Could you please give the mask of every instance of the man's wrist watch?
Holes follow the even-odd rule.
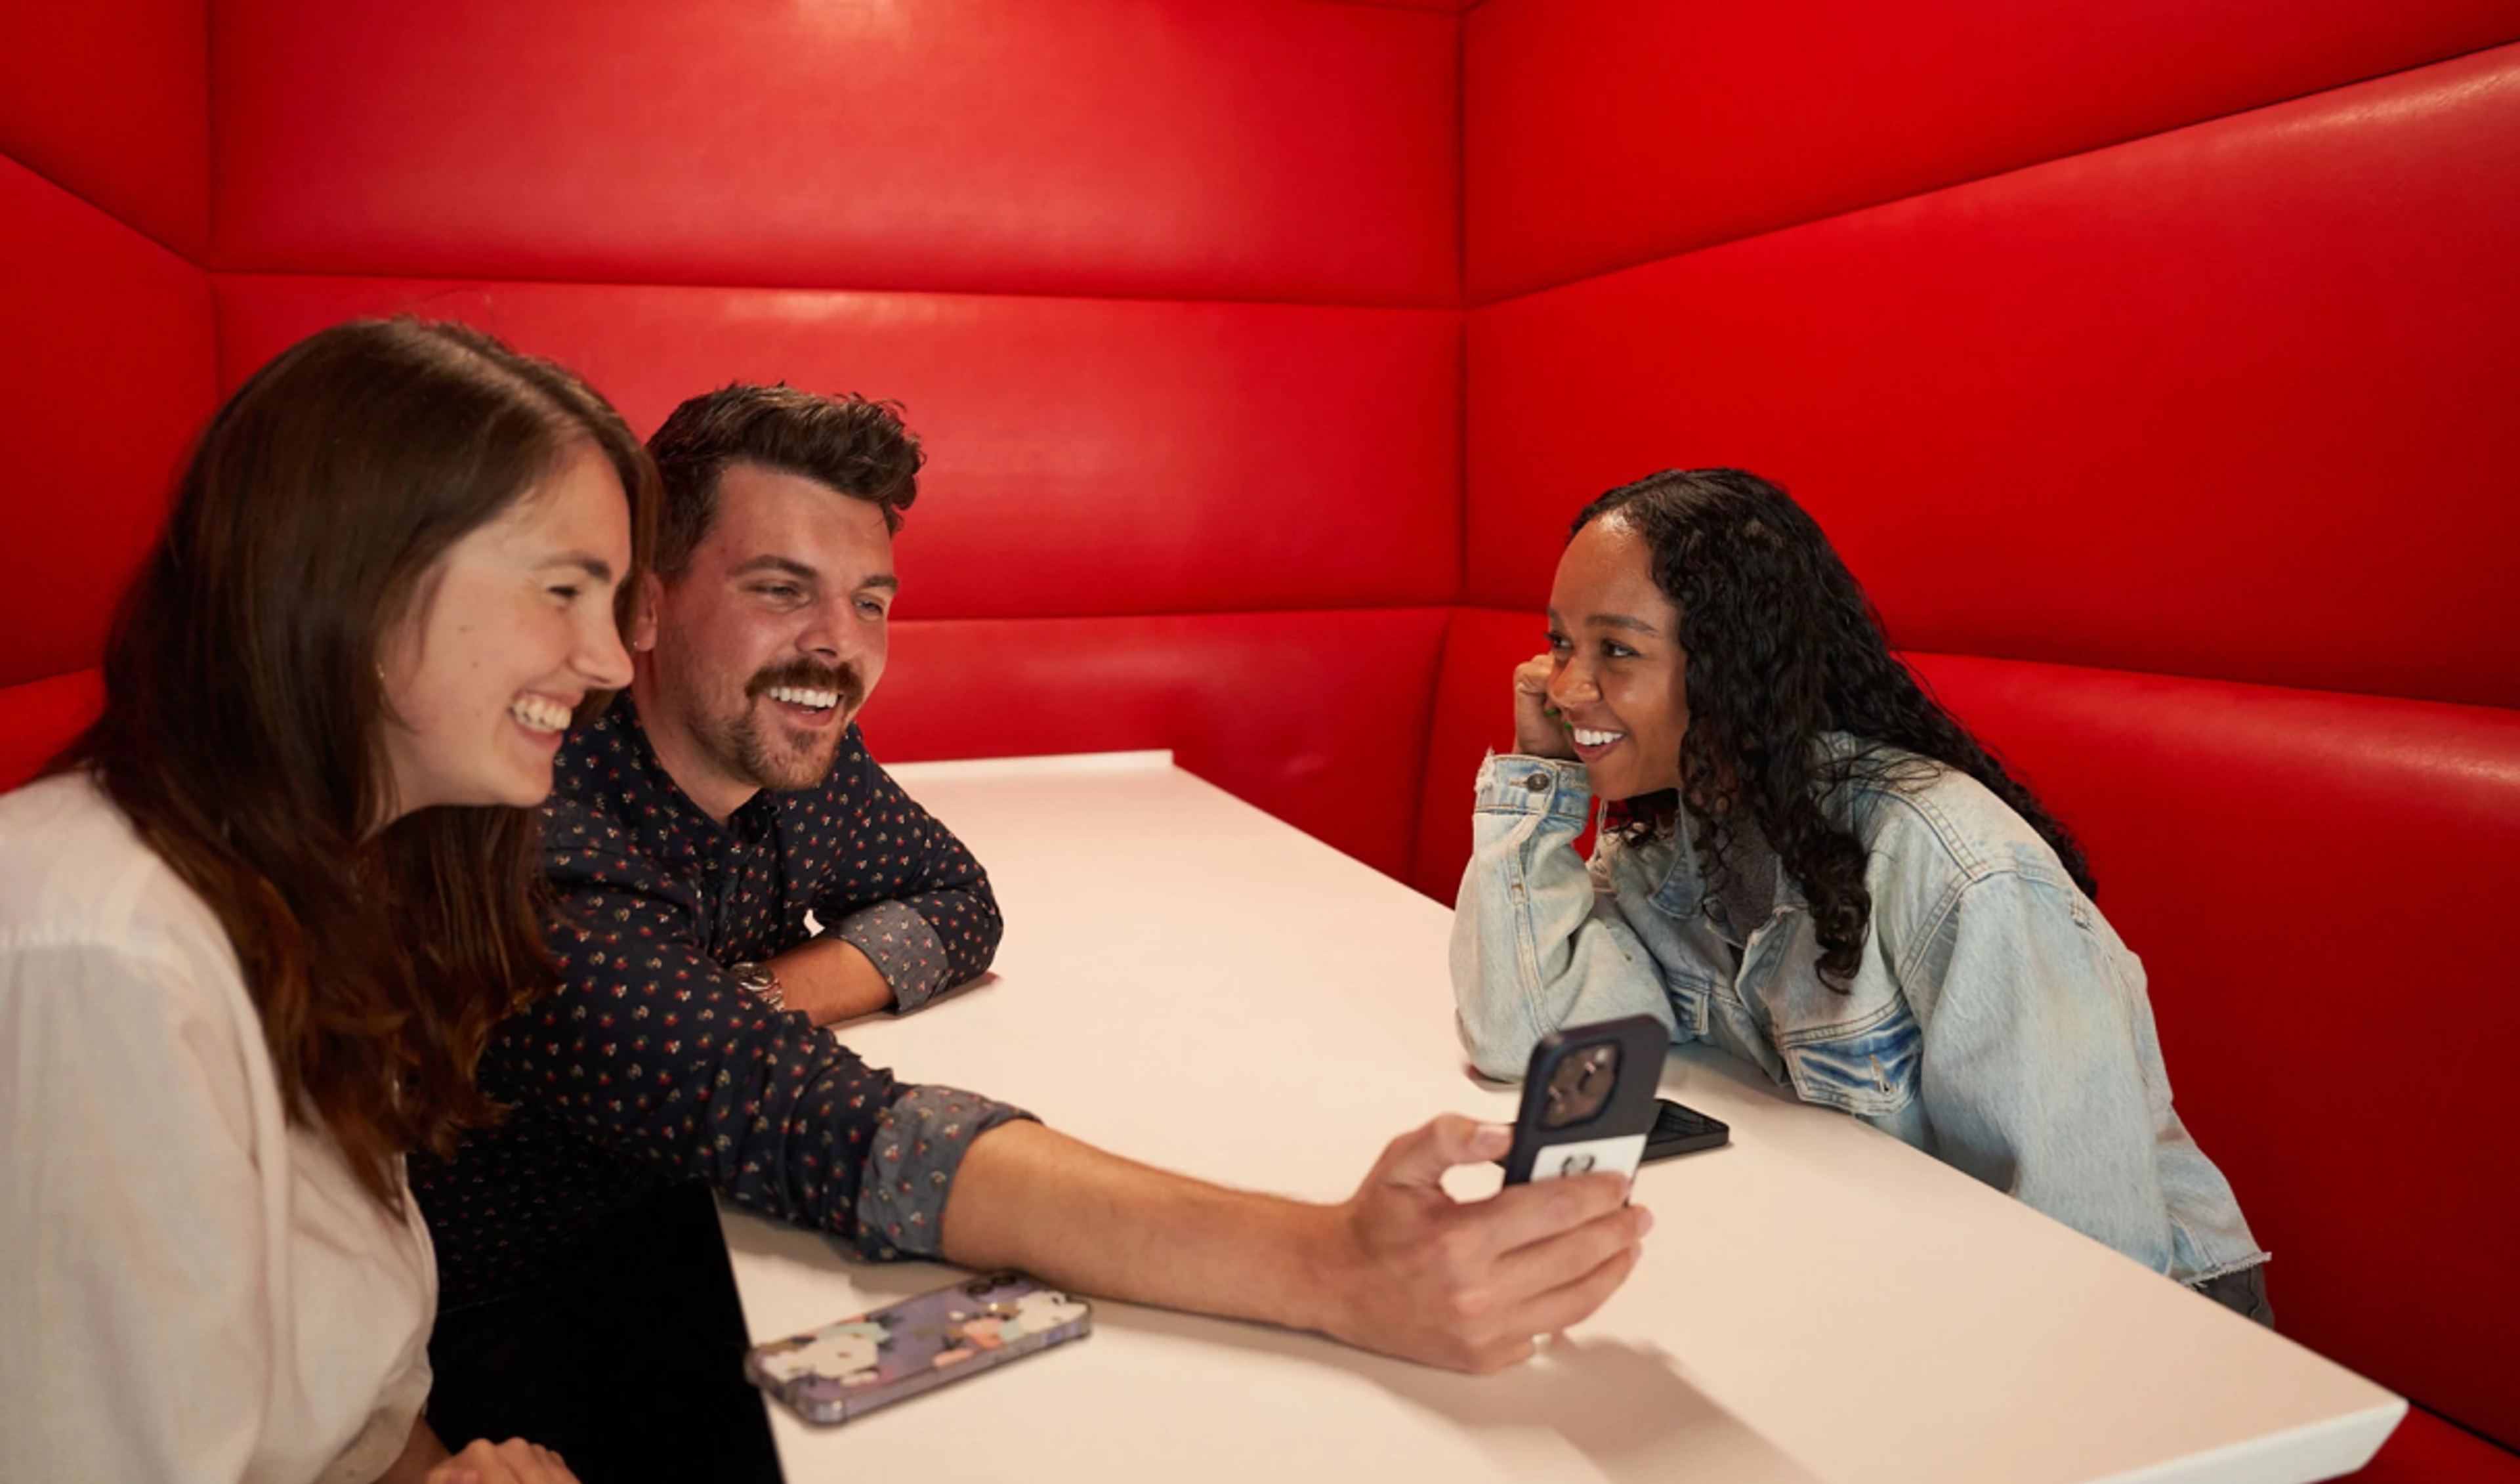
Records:
[[[730,965],[728,971],[737,983],[754,995],[774,1013],[786,1012],[787,1007],[784,989],[774,969],[764,963],[746,961]]]

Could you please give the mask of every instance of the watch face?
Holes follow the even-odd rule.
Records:
[[[784,994],[775,972],[766,966],[755,963],[741,963],[730,967],[731,974],[741,986],[775,1009],[784,1008]]]

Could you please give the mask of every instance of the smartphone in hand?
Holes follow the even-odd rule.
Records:
[[[1529,1061],[1511,1146],[1505,1162],[1508,1185],[1602,1171],[1632,1176],[1642,1157],[1657,1112],[1655,1093],[1664,1061],[1669,1033],[1654,1018],[1640,1015],[1560,1029],[1541,1039]]]
[[[745,1376],[810,1422],[835,1424],[903,1399],[1092,1332],[1091,1306],[1020,1274],[1001,1271],[939,1288],[819,1329],[754,1347],[745,1355]]]

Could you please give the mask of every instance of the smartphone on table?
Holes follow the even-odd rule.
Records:
[[[1599,1172],[1632,1175],[1641,1162],[1722,1144],[1730,1137],[1726,1124],[1655,1095],[1668,1043],[1668,1031],[1648,1015],[1561,1028],[1543,1038],[1530,1055],[1510,1148],[1504,1162],[1508,1185]]]
[[[1001,1271],[931,1290],[823,1328],[753,1347],[745,1356],[746,1377],[808,1421],[832,1425],[1092,1332],[1092,1306],[1018,1273]]]

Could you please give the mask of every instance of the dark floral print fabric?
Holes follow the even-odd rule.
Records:
[[[661,768],[625,693],[604,716],[570,735],[556,764],[556,792],[544,811],[545,869],[558,896],[549,943],[561,967],[561,988],[502,1026],[480,1063],[483,1086],[513,1111],[447,1161],[415,1158],[411,1176],[437,1246],[443,1306],[478,1301],[521,1286],[604,1215],[667,1182],[698,1177],[742,1205],[834,1234],[871,1258],[933,1255],[945,1195],[973,1138],[1022,1112],[959,1090],[909,1084],[864,1062],[798,1013],[774,1013],[727,975],[727,965],[769,958],[809,938],[807,917],[858,946],[885,974],[903,1011],[986,968],[1003,922],[984,873],[957,838],[911,800],[870,757],[853,726],[827,780],[812,789],[758,793],[721,826],[691,802]]]

